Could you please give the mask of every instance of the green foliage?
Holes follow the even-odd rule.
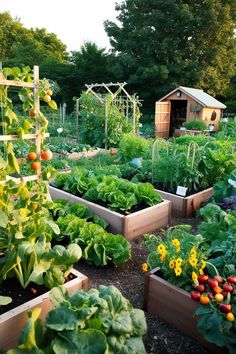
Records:
[[[202,305],[198,307],[194,315],[198,317],[197,326],[198,330],[201,334],[207,341],[216,345],[220,347],[226,347],[229,351],[230,354],[235,354],[236,338],[236,330],[235,321],[231,322],[226,320],[224,313],[218,310],[216,306],[210,305]],[[234,307],[236,301],[234,298]]]
[[[157,139],[154,143],[153,147],[152,176],[152,182],[162,189],[175,193],[178,185],[187,187],[190,193],[205,189],[211,186],[219,180],[226,174],[230,173],[234,170],[236,163],[236,156],[232,144],[215,142],[207,143],[203,146],[199,146],[194,142],[189,143],[189,145],[181,145],[170,142],[163,143]]]
[[[207,126],[205,122],[201,120],[196,120],[198,119],[194,120],[186,121],[187,122],[183,123],[183,127],[187,128],[185,129],[194,130],[198,130],[203,131],[207,129]]]
[[[118,73],[119,80],[125,78],[134,91],[143,99],[146,110],[153,112],[153,102],[170,91],[181,85],[206,89],[211,95],[221,94],[227,88],[230,78],[234,73],[234,64],[230,58],[235,56],[235,49],[234,26],[235,17],[233,9],[235,3],[229,2],[207,0],[200,5],[195,1],[184,1],[160,0],[156,1],[142,0],[129,0],[116,5],[118,23],[107,20],[105,24],[105,29],[110,39],[111,45],[114,53],[118,54],[120,69]],[[208,22],[206,32],[206,17]],[[193,36],[193,30],[198,29]]]
[[[60,240],[67,238],[72,242],[78,244],[81,248],[83,252],[83,257],[85,260],[98,266],[103,266],[111,262],[114,264],[118,264],[126,262],[130,259],[131,255],[130,251],[131,247],[128,241],[120,235],[114,235],[103,230],[109,225],[102,219],[92,213],[89,209],[82,205],[78,204],[72,204],[67,201],[60,199],[54,201],[50,207],[50,210],[56,223],[59,227],[61,231],[60,235],[55,235],[55,239]]]
[[[124,161],[130,161],[135,158],[143,157],[147,157],[150,156],[151,146],[149,145],[151,145],[149,141],[143,138],[130,133],[131,134],[124,134],[121,139],[119,145],[119,157]]]
[[[191,227],[188,225],[179,225],[169,229],[160,236],[150,235],[145,235],[145,244],[149,252],[147,263],[151,270],[159,266],[164,278],[164,279],[173,284],[187,290],[191,289],[193,273],[198,274],[203,267],[203,262],[206,258],[203,246],[203,239],[201,235],[191,235],[188,231]]]
[[[220,181],[213,185],[214,192],[213,197],[214,201],[219,204],[224,208],[223,202],[225,198],[236,196],[236,170],[235,170],[229,175],[224,176],[224,179]]]
[[[236,117],[232,118],[230,118],[229,117],[228,122],[223,121],[220,121],[219,126],[219,132],[217,135],[217,137],[223,140],[229,138],[236,138]]]
[[[117,102],[113,101],[111,95],[107,94],[106,96],[108,116],[108,135],[106,140],[105,135],[105,104],[101,102],[91,93],[86,93],[84,92],[81,96],[80,101],[81,105],[80,114],[81,118],[79,123],[80,127],[80,138],[83,143],[88,143],[93,146],[97,146],[102,147],[106,141],[109,147],[113,146],[118,144],[123,134],[132,131],[132,127],[125,117],[125,108],[124,104]],[[102,98],[101,94],[99,98]]]
[[[182,136],[175,138],[169,139],[172,141],[177,144],[184,145],[188,145],[193,142],[197,144],[198,146],[202,146],[206,145],[209,147],[214,148],[216,144],[216,140],[214,137],[207,135],[182,135]]]
[[[68,354],[72,353],[99,354],[113,353],[142,354],[146,353],[142,338],[147,333],[147,326],[143,310],[133,308],[129,301],[124,298],[118,289],[113,286],[104,286],[100,285],[99,290],[91,289],[87,292],[80,290],[72,295],[68,294],[63,287],[54,288],[51,294],[51,300],[55,308],[48,313],[45,324],[45,331],[39,318],[41,310],[36,307],[29,315],[29,319],[24,328],[20,336],[18,349],[9,350],[6,354],[30,353],[34,354],[51,353],[63,353]]]
[[[161,202],[162,200],[158,193],[154,191],[154,187],[148,183],[141,183],[135,184],[123,179],[120,179],[115,176],[103,176],[97,177],[89,171],[83,170],[75,170],[69,175],[65,176],[65,174],[58,174],[52,182],[52,186],[63,189],[73,194],[79,194],[84,198],[91,201],[105,202],[109,208],[126,213],[130,213],[132,206],[150,206]]]

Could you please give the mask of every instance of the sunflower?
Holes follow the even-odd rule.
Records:
[[[170,268],[173,269],[175,265],[174,260],[170,260],[169,265]]]

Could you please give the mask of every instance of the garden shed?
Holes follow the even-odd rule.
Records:
[[[222,112],[226,107],[224,104],[200,89],[179,86],[179,87],[167,94],[158,101],[156,102],[155,109],[155,132],[156,136],[165,138],[173,135],[175,129],[179,129],[184,122],[196,119],[203,120],[207,125],[212,124],[215,130],[217,130],[219,121],[222,116]]]

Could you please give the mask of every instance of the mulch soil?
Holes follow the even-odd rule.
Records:
[[[101,285],[115,285],[122,293],[132,304],[136,308],[143,308],[144,282],[144,275],[139,265],[146,261],[147,251],[144,245],[142,237],[131,242],[132,246],[132,259],[125,264],[117,266],[96,267],[84,262],[80,262],[74,266],[78,271],[89,277],[90,287],[98,288]],[[146,350],[148,354],[205,354],[209,352],[193,339],[184,335],[166,323],[161,320],[155,315],[146,313],[146,317],[148,328],[148,333],[144,339]],[[199,220],[196,218],[180,219],[182,218],[172,218],[170,226],[182,224],[188,224],[192,225],[192,232],[196,233]],[[9,283],[4,286],[0,286],[0,294],[12,296],[15,300],[26,299],[22,302],[28,301],[24,294],[18,292],[14,293],[12,289],[7,294],[4,290],[10,289]],[[26,291],[32,299],[32,289],[30,288]],[[37,292],[33,297],[39,296],[41,290],[37,288]],[[10,283],[14,282],[11,278]]]

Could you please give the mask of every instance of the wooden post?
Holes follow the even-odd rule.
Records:
[[[107,98],[105,98],[105,148],[107,151],[108,145],[107,141],[108,133],[108,105]]]
[[[36,123],[36,140],[35,138],[36,150],[37,157],[40,161],[41,145],[41,138],[39,120],[40,103],[39,100],[39,68],[38,66],[34,66],[33,68],[34,82],[34,106],[36,113],[35,117]],[[41,172],[41,163],[40,166],[38,170],[37,171],[37,176],[40,176]]]
[[[133,100],[133,133],[136,134],[136,102],[137,101]]]
[[[80,98],[76,99],[76,141],[78,144],[79,140],[79,135],[78,131],[79,123],[79,99]]]

